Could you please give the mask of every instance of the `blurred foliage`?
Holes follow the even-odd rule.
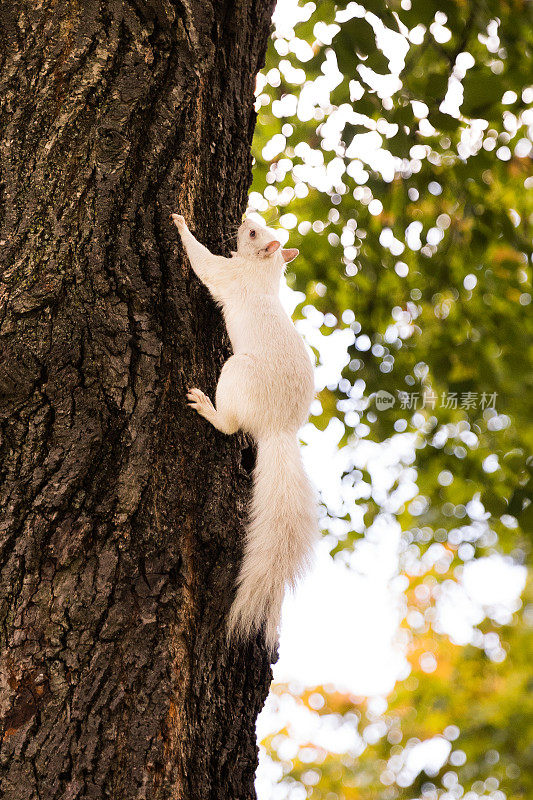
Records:
[[[253,200],[268,221],[270,211],[290,204],[290,219],[280,218],[304,256],[295,261],[289,285],[305,293],[307,303],[324,314],[323,334],[351,325],[355,337],[338,387],[321,392],[322,411],[312,420],[323,429],[333,414],[345,422],[344,443],[366,437],[381,442],[403,430],[417,436],[416,470],[420,501],[397,510],[402,527],[423,527],[453,529],[468,519],[467,503],[479,494],[501,547],[522,559],[533,531],[533,507],[530,502],[533,479],[531,412],[533,391],[533,319],[531,313],[532,192],[531,147],[533,87],[526,86],[533,42],[533,4],[525,2],[465,2],[461,0],[346,4],[326,1],[302,5],[303,20],[290,31],[278,27],[259,86]],[[388,73],[389,60],[380,47],[385,29],[397,37],[386,49],[390,53],[402,39],[406,52],[396,75]],[[374,404],[377,391],[389,392],[397,402],[382,412]],[[492,535],[472,541],[476,554],[494,546]],[[367,158],[369,136],[379,142],[379,153]],[[463,101],[454,112],[452,100],[440,110],[448,92]],[[380,511],[372,495],[367,502],[371,513]],[[443,486],[449,471],[453,481]]]
[[[295,316],[318,323],[324,337],[344,328],[353,331],[340,380],[320,391],[312,422],[323,431],[334,416],[345,426],[340,447],[355,448],[365,440],[386,444],[410,435],[413,454],[401,457],[395,480],[385,493],[370,465],[347,470],[342,482],[359,487],[366,509],[363,526],[354,525],[347,514],[343,533],[335,526],[334,556],[345,557],[378,515],[393,515],[403,530],[402,568],[412,582],[420,572],[416,562],[438,545],[447,560],[437,579],[456,579],[464,562],[499,551],[521,564],[529,558],[533,533],[532,399],[533,395],[533,319],[531,315],[533,79],[533,4],[523,0],[368,0],[362,3],[300,2],[297,23],[286,23],[282,0],[265,68],[258,78],[254,184],[249,203],[270,223],[276,214],[302,256],[290,265],[289,285],[304,294]],[[532,699],[521,701],[532,651],[532,629],[518,616],[514,624],[498,631],[512,654],[497,664],[482,649],[458,647],[434,635],[438,670],[426,675],[413,663],[413,674],[394,691],[384,723],[401,716],[402,741],[441,735],[444,725],[456,724],[460,732],[452,747],[466,752],[466,763],[452,768],[466,789],[494,775],[509,798],[531,798]],[[344,780],[354,767],[329,754],[320,764],[320,781],[307,790],[311,798],[429,798],[445,791],[444,775],[419,777],[408,787],[382,781],[388,763],[405,749],[384,736],[359,756],[353,784]],[[309,765],[294,763],[289,774],[299,781]],[[412,648],[425,646],[423,632],[414,632]],[[500,760],[489,765],[487,753],[495,751]],[[490,618],[484,624],[494,631],[499,626]]]
[[[390,696],[385,710],[371,708],[373,702],[318,686],[296,694],[283,684],[274,688],[277,696],[291,695],[298,704],[321,716],[333,729],[346,725],[357,731],[356,744],[341,755],[329,752],[312,742],[301,742],[293,758],[284,757],[284,743],[291,736],[287,728],[277,731],[264,742],[271,757],[281,768],[280,788],[287,791],[277,796],[289,798],[295,785],[303,785],[310,800],[410,800],[421,797],[425,800],[488,797],[498,800],[529,800],[533,795],[533,694],[531,690],[531,655],[533,651],[533,607],[531,603],[506,626],[502,626],[495,641],[493,632],[484,635],[484,646],[456,646],[446,639],[423,635],[412,640],[408,653],[411,669],[410,677],[399,683]],[[430,760],[420,752],[429,743],[434,747],[433,768],[420,766]]]

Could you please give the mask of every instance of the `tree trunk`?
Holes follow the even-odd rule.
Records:
[[[196,385],[212,395],[228,346],[221,315],[188,266],[169,215],[181,211],[200,240],[219,253],[229,251],[228,236],[240,220],[250,180],[254,79],[266,49],[273,0],[182,0],[3,0],[0,11],[0,266],[0,617],[1,625],[0,716],[4,724],[0,760],[0,795],[6,800],[132,798],[204,800],[252,798],[256,763],[255,720],[269,688],[270,670],[262,638],[242,646],[226,645],[225,625],[240,557],[253,456],[243,437],[224,437],[186,406],[185,390]]]

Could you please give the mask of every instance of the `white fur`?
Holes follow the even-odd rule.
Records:
[[[200,389],[191,389],[188,394],[190,405],[222,432],[229,434],[241,429],[253,436],[258,447],[251,512],[247,529],[245,551],[237,586],[237,593],[230,612],[228,626],[229,633],[244,637],[264,627],[267,645],[272,650],[277,644],[277,633],[285,587],[292,586],[309,565],[318,531],[314,492],[304,472],[296,434],[307,419],[314,392],[313,369],[304,344],[280,303],[279,284],[286,262],[297,256],[298,250],[283,250],[270,230],[248,219],[239,227],[237,252],[230,258],[213,255],[193,237],[181,216],[173,214],[174,219],[193,269],[222,308],[234,354],[223,367],[216,390],[215,407]]]

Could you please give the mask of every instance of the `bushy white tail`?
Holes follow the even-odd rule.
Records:
[[[287,586],[292,588],[311,563],[314,545],[318,534],[316,502],[314,492],[304,470],[296,434],[287,431],[259,440],[250,517],[247,529],[244,557],[237,584],[237,593],[230,612],[228,624],[229,634],[245,637],[264,626],[266,641],[270,651],[276,646],[284,592]]]

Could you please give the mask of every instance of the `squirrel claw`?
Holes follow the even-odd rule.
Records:
[[[215,410],[211,401],[201,390],[194,388],[187,391],[187,398],[190,402],[187,404],[196,410],[203,415]]]

